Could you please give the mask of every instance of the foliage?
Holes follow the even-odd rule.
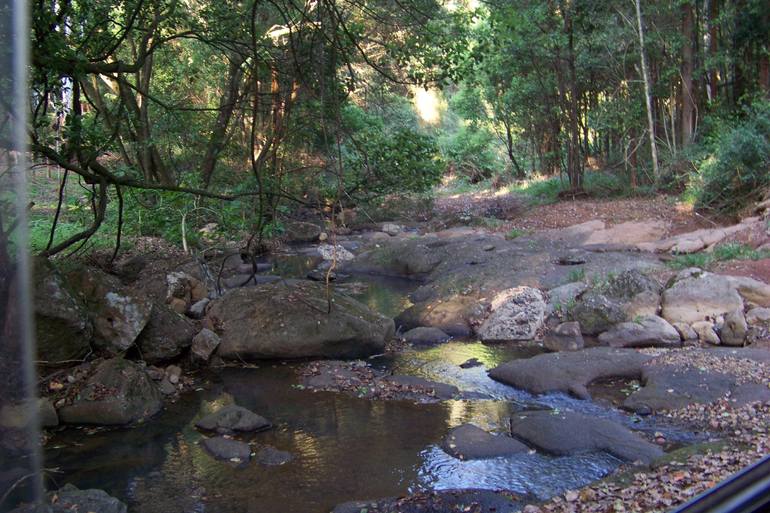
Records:
[[[770,187],[770,102],[761,102],[752,108],[745,119],[716,139],[713,152],[706,157],[701,163],[692,185],[698,189],[696,207],[705,210],[720,214],[731,214],[741,210],[762,196]]]
[[[442,151],[450,165],[450,169],[460,176],[464,177],[471,183],[476,183],[491,176],[505,167],[496,151],[495,136],[488,130],[481,126],[470,124],[461,127],[458,131],[443,138],[442,143]]]
[[[727,243],[716,246],[713,251],[679,255],[668,262],[669,266],[675,269],[681,269],[692,267],[707,268],[718,262],[736,260],[756,260],[770,258],[770,251],[760,251],[746,245],[738,243]]]

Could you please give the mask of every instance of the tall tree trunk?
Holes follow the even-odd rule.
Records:
[[[640,0],[635,0],[640,52],[640,56],[644,86],[648,124],[648,128],[653,168],[653,175],[656,185],[660,179],[660,175],[655,134],[655,127],[653,114],[652,97],[644,40],[644,32]]]
[[[695,58],[694,45],[695,44],[694,37],[695,27],[693,6],[691,2],[687,2],[681,5],[682,13],[682,31],[684,42],[682,50],[681,85],[681,100],[682,104],[681,119],[681,135],[680,139],[682,148],[690,144],[693,138],[696,109],[695,95],[693,86],[694,62]]]

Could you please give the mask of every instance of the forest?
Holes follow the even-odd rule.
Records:
[[[0,87],[0,377],[0,512],[189,513],[496,513],[696,511],[679,508],[714,490],[749,465],[770,466],[770,10],[765,0],[44,0],[29,2],[22,44],[7,35],[11,2],[0,0],[0,61],[9,72]],[[12,82],[26,68],[27,88]],[[23,120],[14,140],[9,127]],[[11,88],[27,100],[13,103]]]

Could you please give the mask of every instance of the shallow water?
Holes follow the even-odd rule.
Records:
[[[490,380],[485,370],[510,359],[532,356],[541,350],[507,345],[485,345],[478,342],[453,341],[433,348],[408,350],[394,357],[379,356],[370,360],[373,366],[394,372],[416,375],[456,385],[460,390],[482,394],[485,400],[416,404],[399,401],[371,401],[328,392],[314,393],[296,386],[294,364],[265,364],[255,368],[231,368],[205,374],[206,386],[168,406],[160,416],[134,429],[98,430],[69,429],[56,434],[46,448],[46,468],[56,469],[48,475],[58,486],[70,481],[77,486],[102,488],[129,503],[130,511],[145,513],[205,512],[210,513],[268,512],[323,513],[340,502],[397,495],[420,489],[473,488],[506,489],[545,498],[605,476],[621,462],[603,453],[556,458],[534,453],[481,461],[460,461],[447,455],[437,446],[450,428],[470,421],[488,430],[505,432],[511,413],[530,408],[570,409],[613,418],[640,430],[666,430],[652,419],[638,419],[599,405],[558,394],[536,397]],[[293,453],[294,460],[280,467],[261,466],[254,461],[241,468],[211,459],[197,443],[204,437],[194,427],[195,420],[233,401],[272,420],[273,430],[244,437],[256,449],[264,443]],[[399,312],[415,283],[353,276],[342,287],[365,280],[365,286],[355,286],[353,291],[359,299],[389,316]],[[673,429],[665,433],[670,439],[689,440],[692,435]],[[463,370],[458,364],[475,357],[485,365]]]

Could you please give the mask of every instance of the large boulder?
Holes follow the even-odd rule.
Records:
[[[520,442],[505,435],[494,435],[472,424],[465,424],[452,428],[442,443],[442,449],[452,456],[462,460],[486,459],[509,456],[528,451],[528,447]]]
[[[351,358],[368,356],[382,352],[386,343],[395,333],[393,321],[380,315],[354,299],[334,292],[328,298],[326,286],[310,282],[286,283],[282,282],[233,290],[211,304],[207,318],[220,332],[221,342],[216,352],[222,357],[229,359],[302,358],[308,357]]]
[[[531,340],[536,337],[538,330],[542,327],[546,308],[546,304],[542,293],[537,289],[530,287],[518,287],[501,292],[492,300],[492,312],[478,330],[478,334],[483,342],[492,342],[518,340]]]
[[[729,277],[708,273],[704,273],[678,280],[663,293],[662,316],[671,323],[680,322],[690,324],[710,318],[714,318],[739,309],[743,310],[744,305],[742,297],[737,288]]]
[[[113,358],[100,363],[93,374],[88,378],[80,392],[57,411],[62,422],[72,424],[123,425],[141,421],[152,416],[162,408],[161,394],[144,368],[133,362],[120,358]]]
[[[317,241],[322,231],[320,226],[312,223],[296,221],[297,222],[289,222],[285,224],[285,234],[288,240],[295,242],[301,242],[305,243]]]
[[[93,332],[93,327],[84,306],[73,293],[61,275],[47,259],[35,259],[33,276],[34,280],[34,305],[37,351],[37,359],[49,362],[56,362],[81,358],[88,353]]]
[[[610,278],[602,288],[602,293],[612,300],[620,302],[621,307],[629,319],[639,316],[658,315],[662,285],[653,278],[637,269],[630,269]]]
[[[94,345],[114,354],[120,354],[132,346],[149,321],[153,308],[153,303],[149,298],[135,294],[125,289],[117,278],[94,268],[80,268],[67,273],[67,279],[85,304],[94,327]]]
[[[189,319],[173,311],[165,305],[155,304],[148,323],[137,339],[136,344],[140,351],[143,360],[153,364],[179,356],[185,349],[189,347],[196,332],[195,327]]]
[[[545,410],[519,412],[511,417],[511,431],[513,435],[549,453],[561,456],[599,451],[605,451],[625,461],[649,463],[664,454],[658,446],[646,441],[625,427],[607,419],[570,412],[561,412]]]
[[[455,295],[440,301],[425,301],[416,303],[397,316],[396,323],[400,328],[409,330],[421,326],[428,326],[438,328],[449,335],[454,337],[463,338],[471,336],[473,332],[471,325],[473,320],[483,316],[485,312],[485,306],[474,298],[460,295]]]
[[[652,315],[642,317],[632,322],[623,322],[612,327],[598,337],[600,342],[611,347],[668,347],[681,345],[681,339],[678,331],[664,319],[657,316]]]
[[[616,377],[637,379],[641,376],[643,364],[652,358],[631,349],[621,349],[596,347],[578,351],[541,354],[531,358],[514,360],[501,365],[491,370],[488,376],[498,381],[535,394],[542,394],[550,392],[561,392],[570,393],[581,399],[591,398],[586,386],[597,379]]]
[[[597,335],[602,332],[607,330],[616,324],[627,320],[627,316],[620,303],[594,291],[589,291],[581,296],[571,312],[571,317],[580,324],[582,332],[589,335]]]

